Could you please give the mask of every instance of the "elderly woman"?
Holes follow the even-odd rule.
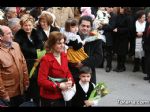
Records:
[[[20,19],[18,18],[12,18],[8,20],[8,25],[12,31],[13,35],[15,35],[15,34],[21,27],[20,23]]]
[[[37,49],[38,49],[42,50],[43,48],[43,44],[41,39],[37,31],[37,30],[34,29],[34,23],[35,23],[34,19],[31,15],[27,14],[23,15],[20,19],[20,22],[21,28],[17,33],[16,31],[15,37],[15,41],[18,42],[25,57],[27,64],[29,73],[31,71],[32,67],[33,67],[35,62],[38,61],[37,58]],[[27,94],[27,98],[31,99],[31,98],[33,99],[35,103],[39,104],[39,92],[37,84],[37,72],[38,68],[30,79],[30,84]]]
[[[59,31],[59,28],[55,27],[53,24],[55,20],[54,21],[55,18],[53,14],[49,12],[45,11],[43,11],[41,15],[39,17],[37,29],[38,31],[41,35],[42,41],[45,42],[48,38],[50,33],[54,31]]]

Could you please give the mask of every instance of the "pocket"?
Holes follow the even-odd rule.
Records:
[[[4,82],[4,86],[8,86],[6,87],[10,86],[15,85],[15,79],[10,79],[12,80],[5,80]]]
[[[5,68],[12,66],[13,64],[11,60],[7,60],[6,62],[6,60],[2,62],[2,67]]]

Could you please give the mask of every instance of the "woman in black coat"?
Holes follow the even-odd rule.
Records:
[[[40,36],[42,39],[43,43],[45,43],[45,42],[48,38],[50,33],[54,31],[59,31],[59,28],[58,28],[53,25],[55,23],[54,20],[55,22],[55,17],[52,13],[45,11],[43,11],[41,15],[39,17],[38,23],[37,30],[40,34]]]
[[[20,46],[26,60],[29,73],[30,73],[31,70],[34,64],[37,60],[37,49],[38,49],[42,50],[43,48],[43,44],[38,32],[34,29],[33,24],[34,26],[34,19],[31,15],[27,14],[26,14],[22,16],[20,22],[22,28],[15,34],[15,41],[19,43]],[[29,89],[28,89],[26,94],[27,100],[30,100],[32,98],[35,103],[39,104],[39,91],[38,87],[37,82],[38,66],[35,72],[31,78],[30,77],[30,82]]]
[[[125,65],[126,56],[128,52],[128,44],[130,35],[130,31],[131,19],[130,19],[128,14],[129,12],[129,8],[127,7],[120,7],[120,9],[116,19],[116,27],[113,31],[117,34],[115,34],[116,38],[115,36],[116,40],[116,45],[117,61],[117,67],[113,70],[117,72],[122,72],[126,70]]]

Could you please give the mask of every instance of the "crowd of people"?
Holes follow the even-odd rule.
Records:
[[[90,94],[94,88],[96,83],[96,68],[104,68],[106,72],[111,72],[111,70],[118,72],[123,72],[127,70],[125,65],[127,56],[134,57],[133,72],[140,71],[140,67],[142,68],[142,72],[148,76],[143,79],[150,81],[150,65],[149,67],[150,59],[150,13],[143,7],[70,7],[1,7],[0,14],[0,103],[4,101],[7,106],[21,106],[25,102],[32,101],[35,106],[47,107],[78,106],[82,107],[97,106],[99,100],[88,100]],[[112,66],[113,55],[117,55],[117,62],[116,68]],[[104,62],[106,59],[106,66],[104,67]]]

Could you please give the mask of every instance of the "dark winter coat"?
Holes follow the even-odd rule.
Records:
[[[15,35],[15,41],[19,43],[20,46],[25,58],[27,62],[28,69],[29,73],[32,68],[34,64],[35,60],[36,58],[37,60],[37,54],[36,50],[39,49],[43,50],[41,49],[43,49],[43,44],[38,32],[34,29],[33,29],[31,34],[31,38],[33,42],[33,43],[28,39],[27,34],[23,29],[20,29]]]
[[[44,31],[41,27],[38,27],[37,30],[40,35],[41,38],[44,43],[48,38]],[[60,31],[59,28],[51,26],[50,27],[50,31],[48,32],[59,31]]]
[[[131,20],[128,15],[124,14],[120,14],[118,15],[117,16],[116,23],[116,27],[118,30],[115,34],[116,38],[115,36],[116,40],[116,53],[119,55],[126,55],[128,51],[128,45],[130,34],[130,26],[132,22],[131,21]]]
[[[112,46],[113,44],[113,29],[115,28],[116,24],[116,19],[117,15],[113,13],[110,13],[111,18],[109,20],[109,24],[103,26],[102,30],[104,30],[104,34],[106,38],[106,45],[108,46]]]

